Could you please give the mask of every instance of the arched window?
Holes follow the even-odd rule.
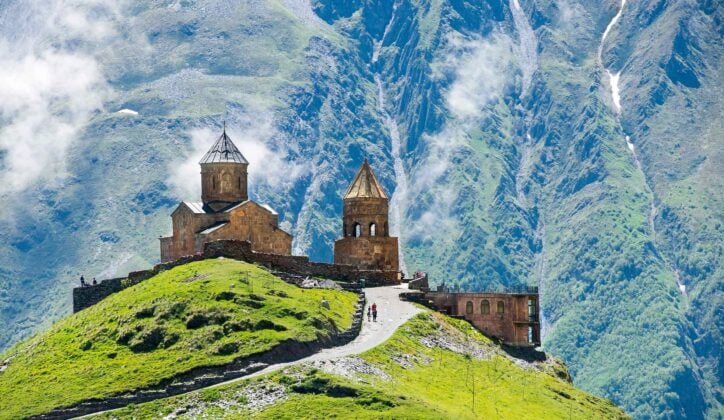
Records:
[[[359,223],[355,222],[353,225],[353,236],[356,237],[360,237],[361,235],[361,226]]]
[[[385,236],[389,236],[389,231],[388,224],[386,221],[384,224],[384,230],[383,235]]]
[[[502,301],[498,301],[497,304],[497,313],[499,314],[503,314],[504,312],[504,302]]]
[[[481,301],[481,313],[484,314],[489,314],[490,312],[490,304],[488,300],[486,299]]]
[[[371,223],[369,227],[370,236],[376,236],[376,225],[375,223]]]
[[[470,301],[469,300],[466,304],[466,313],[468,314],[472,314],[473,312],[473,303]]]
[[[241,189],[241,177],[238,177],[238,189]]]
[[[216,177],[214,176],[212,176],[212,190],[215,190],[216,186],[216,182],[215,181]]]

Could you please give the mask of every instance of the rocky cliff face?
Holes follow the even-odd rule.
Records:
[[[217,1],[120,2],[69,0],[57,10],[14,0],[0,6],[0,61],[19,73],[7,74],[33,88],[24,90],[0,83],[9,100],[0,101],[0,168],[4,181],[0,233],[6,246],[0,249],[0,322],[11,327],[0,334],[3,347],[70,310],[69,287],[79,275],[103,277],[147,266],[159,259],[155,238],[170,231],[168,213],[177,200],[198,196],[198,160],[225,118],[236,143],[250,161],[250,193],[255,200],[271,204],[295,236],[295,252],[330,262],[332,243],[341,233],[341,194],[364,157],[368,157],[391,196],[391,228],[400,234],[403,261],[408,270],[426,269],[435,281],[460,284],[464,288],[534,284],[541,286],[546,349],[566,359],[577,386],[614,400],[636,417],[715,415],[721,404],[722,248],[721,50],[721,11],[714,2],[618,1],[386,1],[286,0],[237,3]]]

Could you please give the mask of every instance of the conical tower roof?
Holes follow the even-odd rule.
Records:
[[[224,125],[224,129],[222,134],[204,156],[199,163],[201,164],[216,163],[231,163],[248,164],[248,162],[226,133],[225,124]]]
[[[377,180],[366,158],[363,164],[352,183],[345,194],[343,199],[360,198],[375,198],[388,199],[383,189]]]

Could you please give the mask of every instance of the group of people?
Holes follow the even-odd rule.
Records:
[[[81,287],[86,287],[91,285],[96,285],[98,284],[95,277],[93,277],[92,282],[93,283],[86,283],[85,279],[83,275],[81,275],[80,278]]]
[[[375,304],[373,301],[372,305],[368,306],[367,316],[368,320],[368,322],[371,321],[376,322],[377,316],[378,315],[376,302]]]

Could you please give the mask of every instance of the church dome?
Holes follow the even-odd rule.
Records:
[[[227,134],[224,125],[224,129],[222,134],[204,156],[199,163],[201,164],[220,163],[231,163],[248,164],[248,162],[235,145]]]

